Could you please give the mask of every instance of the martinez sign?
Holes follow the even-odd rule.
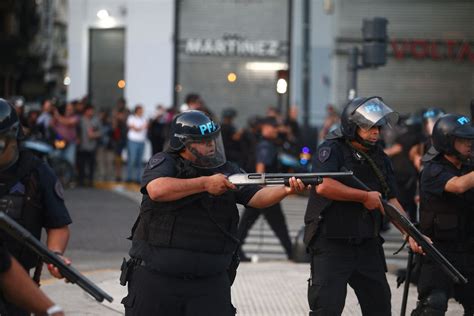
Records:
[[[403,59],[407,57],[412,57],[416,59],[425,59],[430,58],[434,60],[447,60],[462,61],[469,60],[470,62],[474,62],[474,49],[472,43],[460,40],[436,40],[414,39],[407,40],[393,39],[391,43],[393,54],[396,59]]]
[[[224,38],[222,39],[186,39],[185,44],[184,53],[190,55],[228,56],[237,56],[268,57],[277,57],[282,55],[280,42],[276,40],[258,40],[252,41],[239,38]]]

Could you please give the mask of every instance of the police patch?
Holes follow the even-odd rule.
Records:
[[[163,155],[156,155],[151,158],[148,164],[148,169],[150,169],[150,170],[161,164],[165,159],[165,156]]]
[[[60,181],[58,180],[56,180],[56,183],[54,189],[56,195],[62,200],[64,200],[64,190],[62,185]]]
[[[323,147],[319,149],[318,154],[318,158],[321,163],[324,163],[330,156],[331,152],[331,148],[329,147]]]

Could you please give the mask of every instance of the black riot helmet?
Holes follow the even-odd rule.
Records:
[[[376,145],[360,139],[356,131],[358,127],[362,129],[367,130],[375,126],[383,126],[388,125],[392,127],[398,122],[398,113],[395,112],[383,102],[382,98],[375,96],[366,98],[362,97],[355,98],[348,103],[344,108],[341,115],[341,132],[348,140],[356,140],[366,147]]]
[[[437,120],[434,126],[432,136],[433,146],[437,151],[445,154],[457,156],[462,160],[466,158],[461,156],[461,154],[454,148],[454,142],[456,138],[469,139],[474,139],[474,127],[472,127],[470,119],[466,116],[454,114],[446,114]]]
[[[18,139],[22,138],[23,135],[21,129],[19,119],[15,110],[6,100],[0,98],[0,171],[8,168],[16,162],[19,156],[19,152]]]
[[[196,110],[191,110],[178,114],[174,119],[170,128],[170,148],[175,151],[180,151],[185,148],[189,150],[194,155],[195,159],[192,163],[197,167],[202,168],[214,168],[223,165],[226,161],[225,153],[220,130],[220,126],[203,112]]]

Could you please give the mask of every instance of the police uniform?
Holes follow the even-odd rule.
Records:
[[[282,245],[288,258],[291,257],[292,246],[285,218],[280,203],[278,203],[270,207],[262,209],[246,208],[243,213],[239,226],[239,230],[238,235],[244,245],[244,243],[249,231],[260,215],[263,215],[267,221]],[[257,144],[256,153],[256,163],[263,163],[265,166],[265,173],[272,173],[279,172],[278,151],[274,143],[270,140],[264,138]],[[240,254],[243,258],[247,259],[241,251]]]
[[[308,294],[311,310],[317,315],[340,315],[344,307],[347,283],[354,289],[358,298],[364,315],[390,315],[391,311],[389,286],[385,277],[386,267],[382,246],[383,241],[379,234],[382,222],[382,217],[379,211],[367,211],[361,203],[351,202],[332,201],[319,196],[312,190],[305,215],[306,232],[305,239],[312,255],[311,268],[311,276]],[[337,138],[321,143],[313,168],[318,172],[339,172],[343,167],[353,171],[355,176],[360,179],[374,191],[383,192],[383,188],[366,160],[354,149],[347,144],[344,138]],[[390,194],[383,197],[389,199],[394,197],[395,183],[392,169],[389,161],[380,147],[368,153],[386,177]]]
[[[122,302],[128,315],[234,315],[234,310],[231,304],[230,293],[231,281],[227,272],[232,264],[235,251],[239,242],[237,238],[237,227],[239,216],[236,202],[245,206],[260,188],[255,186],[248,186],[216,196],[211,195],[206,192],[191,195],[176,201],[166,202],[152,201],[145,188],[149,182],[160,177],[169,177],[186,179],[201,176],[207,176],[217,173],[228,175],[241,172],[238,167],[228,162],[220,167],[212,169],[203,169],[194,167],[191,162],[172,152],[162,152],[152,157],[146,167],[141,183],[143,196],[139,217],[132,231],[132,247],[129,254],[137,265],[128,280],[128,294]]]
[[[348,284],[353,288],[358,298],[363,315],[391,315],[391,293],[386,277],[386,264],[382,246],[383,240],[379,234],[382,224],[382,216],[379,210],[367,210],[362,203],[349,201],[331,200],[317,193],[313,190],[308,201],[305,217],[305,233],[304,240],[311,255],[311,276],[308,286],[308,300],[311,311],[309,315],[341,315],[344,307]],[[317,172],[336,172],[350,170],[373,191],[381,192],[383,199],[394,199],[396,192],[396,184],[391,163],[378,143],[364,139],[359,135],[358,128],[367,130],[396,122],[398,115],[385,105],[380,97],[355,98],[344,107],[341,117],[341,127],[328,135],[325,142],[318,147],[317,156],[313,162],[313,169]],[[356,142],[366,149],[363,151],[356,148],[352,142]],[[351,183],[343,179],[337,181],[351,187]]]
[[[28,151],[20,151],[19,159],[13,166],[0,173],[0,188],[2,192],[0,200],[0,210],[6,213],[29,231],[36,239],[41,240],[41,229],[59,228],[71,224],[72,220],[64,203],[63,189],[61,184],[49,166]],[[14,256],[27,271],[41,264],[41,259],[33,252],[5,233],[0,233],[0,238],[4,240],[10,253]],[[9,303],[5,303],[9,315],[29,315],[29,313]],[[40,268],[35,273],[35,280],[39,281]]]
[[[473,315],[474,311],[474,264],[474,190],[471,189],[462,194],[456,194],[444,191],[447,182],[452,178],[462,176],[474,170],[472,166],[464,164],[458,169],[441,154],[429,161],[425,162],[421,177],[420,192],[421,203],[420,207],[421,219],[420,223],[423,233],[431,238],[435,246],[470,282],[466,285],[455,285],[451,279],[445,274],[439,266],[428,257],[424,257],[418,286],[420,306],[428,299],[433,308],[442,311],[447,308],[447,299],[453,295],[469,312],[464,315]],[[444,315],[443,311],[433,315]]]

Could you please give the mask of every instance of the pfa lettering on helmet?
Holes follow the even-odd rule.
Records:
[[[470,123],[470,119],[464,116],[463,116],[459,118],[458,117],[457,122],[461,125],[469,124]]]
[[[203,124],[199,125],[199,129],[201,133],[201,135],[206,135],[215,132],[217,129],[216,124],[212,121],[210,121],[205,124]]]
[[[365,105],[364,104],[364,109],[366,113],[377,112],[381,112],[382,110],[382,109],[379,104],[373,103],[369,103]]]

